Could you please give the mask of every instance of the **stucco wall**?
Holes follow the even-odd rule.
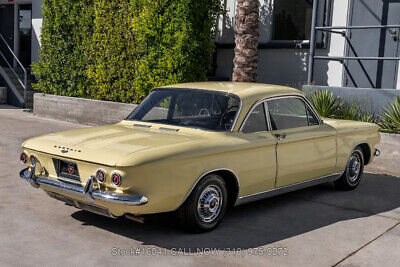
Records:
[[[14,0],[12,3],[7,0],[0,0],[0,4],[11,4],[15,5],[15,15],[17,11],[16,6],[20,4],[32,4],[32,42],[31,46],[32,50],[31,58],[33,62],[37,61],[40,57],[39,48],[40,50],[40,37],[42,22],[42,15],[41,8],[43,0]],[[17,38],[15,41],[14,49],[17,53],[18,42]],[[15,26],[15,37],[17,33],[17,25],[13,25]]]
[[[331,92],[336,96],[338,96],[343,100],[349,103],[355,103],[362,110],[367,113],[377,115],[383,113],[383,109],[382,108],[393,102],[395,97],[400,97],[400,90],[388,89],[381,89],[359,88],[349,88],[339,87],[331,86],[333,87],[316,86],[304,85],[302,89],[304,93],[309,94],[321,90],[327,90]]]
[[[32,62],[34,62],[40,59],[40,39],[42,23],[42,13],[41,8],[42,4],[42,0],[33,0],[32,3],[32,58]]]
[[[272,48],[268,49],[259,49],[259,82],[289,85],[298,85],[306,83],[308,70],[308,61],[309,49],[281,49]],[[315,83],[323,85],[338,86],[342,86],[342,67],[339,62],[316,61],[315,68]],[[220,43],[233,43],[233,29],[236,0],[224,0],[227,10],[227,14],[220,20],[219,25],[220,32],[217,41]],[[261,7],[260,12],[260,42],[267,42],[271,40],[273,12],[273,0],[260,0]],[[234,56],[233,49],[217,49],[217,63],[216,76],[230,78],[231,76],[233,65],[232,61]],[[332,18],[332,24],[338,26],[347,25],[348,0],[333,0],[331,16]],[[329,43],[326,49],[318,49],[316,52],[317,55],[343,56],[344,48],[344,39],[339,35],[336,36],[332,35],[329,40]],[[322,4],[325,0],[320,0]]]

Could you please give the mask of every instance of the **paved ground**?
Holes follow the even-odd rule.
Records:
[[[17,173],[22,167],[18,160],[21,143],[29,137],[83,126],[40,118],[7,106],[0,106],[0,265],[30,266],[35,265],[94,265],[131,264],[145,266],[181,266],[191,264],[198,266],[208,265],[237,266],[249,265],[260,266],[275,264],[284,265],[306,265],[329,266],[337,264],[344,266],[400,266],[400,179],[393,176],[368,173],[359,188],[353,192],[337,192],[328,184],[241,206],[228,212],[222,225],[214,232],[198,235],[191,235],[178,230],[173,219],[167,216],[157,216],[143,225],[123,219],[114,220],[77,210],[53,199],[19,179]],[[277,247],[287,249],[288,256],[253,256],[251,252],[268,254]],[[137,248],[142,249],[138,255],[128,255],[131,248],[135,254]],[[371,166],[370,170],[378,169],[385,172],[380,166]],[[239,249],[245,252],[235,254],[231,251]],[[388,146],[396,153],[393,144]],[[208,251],[216,247],[218,252]],[[155,253],[163,255],[148,256]]]

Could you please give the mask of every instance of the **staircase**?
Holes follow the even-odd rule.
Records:
[[[20,107],[25,108],[33,108],[33,97],[34,91],[31,84],[35,82],[35,77],[27,73],[27,84],[26,91],[23,85],[23,80],[19,77],[24,77],[24,74],[20,71],[16,72],[18,76],[15,75],[13,69],[5,67],[1,67],[0,73],[2,77],[6,83],[9,91],[8,95],[9,95],[8,99],[9,104]],[[10,95],[11,92],[11,97]]]
[[[0,78],[4,81],[3,83],[7,86],[8,90],[7,98],[8,104],[24,108],[33,108],[33,96],[34,92],[31,86],[32,82],[35,82],[34,76],[30,75],[29,70],[24,67],[21,63],[3,37],[0,33]]]

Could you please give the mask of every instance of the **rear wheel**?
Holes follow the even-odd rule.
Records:
[[[360,183],[362,178],[364,167],[364,159],[362,149],[358,146],[352,153],[347,164],[346,169],[342,176],[336,181],[335,180],[335,185],[338,189],[345,190],[352,190],[356,188]]]
[[[204,232],[209,231],[217,227],[226,211],[228,198],[227,191],[224,181],[221,177],[215,174],[210,174],[203,178],[194,189],[179,211],[181,222],[185,228],[187,230],[191,232]]]

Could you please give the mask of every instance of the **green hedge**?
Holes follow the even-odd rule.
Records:
[[[88,77],[94,82],[90,89],[90,96],[96,99],[99,99],[122,102],[131,102],[135,99],[134,94],[134,84],[135,70],[134,66],[135,62],[135,45],[131,22],[133,18],[134,13],[131,9],[131,4],[125,0],[95,0],[95,10],[94,31],[91,48],[92,63],[89,67]]]
[[[210,65],[210,59],[214,48],[213,37],[213,28],[221,8],[219,0],[90,0],[44,0],[43,7],[42,52],[42,60],[34,64],[34,72],[39,79],[36,89],[45,93],[126,102],[140,102],[155,87],[174,83],[206,80],[206,73]]]
[[[70,96],[83,97],[89,97],[88,89],[91,85],[91,81],[87,78],[87,74],[90,57],[89,50],[92,40],[94,13],[94,9],[93,0],[44,0],[42,8],[43,16],[43,25],[41,35],[41,60],[33,65],[34,74],[38,77],[39,81],[34,87],[35,89],[45,93]]]
[[[138,94],[139,100],[146,96],[152,88],[159,86],[181,82],[198,81],[206,80],[206,73],[210,63],[210,59],[214,48],[212,29],[220,10],[220,0],[175,0],[171,1],[159,0],[133,0],[141,9],[139,15],[133,21],[136,40],[139,53],[136,65],[136,72],[135,87],[139,90]]]

